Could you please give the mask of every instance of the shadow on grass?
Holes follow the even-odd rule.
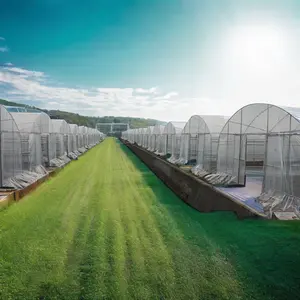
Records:
[[[119,145],[130,160],[141,173],[144,181],[147,186],[151,188],[159,204],[165,209],[185,238],[186,242],[191,241],[199,247],[203,247],[203,243],[199,237],[199,233],[204,231],[212,243],[218,245],[220,250],[235,267],[240,277],[245,283],[245,287],[250,295],[264,299],[270,298],[281,299],[299,299],[300,289],[299,271],[300,267],[300,221],[287,222],[268,220],[238,220],[234,214],[229,212],[200,213],[187,205],[182,201],[156,177],[144,163],[124,145]]]

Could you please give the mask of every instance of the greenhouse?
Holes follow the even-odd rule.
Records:
[[[131,142],[131,133],[132,129],[128,129],[126,132],[126,137],[128,142]]]
[[[0,156],[0,186],[3,187],[11,186],[9,180],[17,175],[22,173],[22,164],[21,141],[21,135],[17,125],[11,114],[8,112],[4,106],[0,105],[0,123],[1,127],[0,129],[1,133],[0,138],[1,151]]]
[[[88,128],[90,129],[89,140],[89,145],[92,146],[96,144],[100,141],[101,137],[101,133],[96,129],[92,128]]]
[[[228,174],[232,177],[232,184],[244,186],[256,184],[256,188],[263,194],[262,199],[275,199],[280,202],[288,203],[293,206],[296,200],[299,208],[300,187],[299,182],[300,176],[300,123],[299,121],[300,109],[284,108],[268,104],[259,103],[246,106],[237,111],[227,122],[219,136],[219,141],[217,167],[217,171]]]
[[[226,122],[227,118],[223,116],[205,115],[200,116],[198,115],[193,115],[189,120],[184,127],[182,131],[180,143],[180,154],[179,163],[185,164],[198,165],[202,169],[209,171],[215,170],[216,166],[218,141],[219,135],[222,129]]]
[[[180,143],[181,133],[186,123],[184,122],[168,122],[164,129],[163,133],[162,142],[163,155],[169,155],[174,159],[179,159]]]
[[[140,146],[142,146],[143,136],[143,129],[145,128],[140,128],[136,129],[136,143]]]
[[[51,159],[55,158],[55,145],[52,144],[50,135],[51,127],[51,121],[48,115],[44,113],[13,112],[11,114],[20,131],[22,144],[21,143],[22,161],[22,170],[35,171],[37,167],[43,165],[48,166],[51,160]]]
[[[127,132],[128,140],[130,143],[134,143],[134,137],[135,133],[134,135],[134,129],[129,129]]]
[[[74,124],[70,126],[65,120],[51,120],[48,115],[40,111],[30,112],[27,110],[9,108],[0,105],[0,146],[0,183],[1,187],[23,188],[29,184],[34,182],[47,173],[46,167],[57,167],[69,162],[71,157],[65,157],[77,149],[78,126]],[[89,141],[91,146],[99,142],[103,135],[95,129],[89,129]],[[85,139],[88,139],[87,134],[84,135]],[[75,159],[77,155],[73,154]]]
[[[163,152],[163,134],[165,126],[161,125],[155,125],[153,129],[152,138],[152,142],[154,145],[152,152],[153,151],[158,154],[161,155]],[[154,138],[154,142],[153,140]]]
[[[93,128],[88,128],[88,146],[90,146],[94,145],[95,141],[94,143],[95,139],[95,132]]]
[[[130,129],[129,129],[123,133],[124,139],[128,141],[129,141]]]
[[[131,129],[130,132],[130,139],[132,143],[136,143],[137,139],[137,131],[139,130],[135,129]]]
[[[71,152],[73,152],[77,151],[79,147],[78,146],[78,140],[79,128],[77,124],[69,124],[71,133]]]
[[[124,131],[123,131],[121,135],[122,139],[126,140],[127,142],[128,138],[128,130]]]
[[[134,130],[133,128],[133,133],[134,143],[136,143],[136,145],[139,139],[139,130],[140,129],[136,128]]]
[[[143,146],[144,142],[144,138],[147,128],[141,128],[137,129],[137,143],[139,146]]]
[[[140,128],[135,128],[137,129],[133,129],[134,133],[134,141],[137,145],[139,143],[140,137]]]
[[[143,133],[143,140],[142,147],[146,149],[148,148],[148,127],[146,128],[144,128]]]
[[[154,127],[155,126],[149,126],[147,129],[145,136],[146,140],[146,147],[147,145],[146,149],[150,151],[154,151],[155,145],[155,136],[153,135]]]
[[[53,132],[56,136],[56,157],[58,158],[64,156],[66,156],[70,151],[72,147],[71,144],[72,140],[71,139],[71,132],[69,124],[64,120],[56,119],[52,119],[52,130]]]
[[[79,149],[83,150],[87,145],[87,127],[85,126],[79,126]]]
[[[87,130],[87,146],[89,146],[93,144],[93,129],[88,127]]]
[[[143,134],[143,142],[142,147],[146,149],[148,149],[150,147],[152,131],[153,131],[153,126],[148,126],[150,127],[145,128]]]
[[[93,128],[92,131],[92,145],[93,145],[97,144],[100,140],[100,132],[96,129]]]

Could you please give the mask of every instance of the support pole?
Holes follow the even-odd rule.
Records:
[[[264,176],[263,176],[262,193],[265,189],[265,185],[266,169],[266,164],[268,157],[268,153],[267,155],[268,150],[268,146],[269,130],[269,105],[268,103],[267,112],[267,124],[266,133],[265,146],[265,150],[263,166],[263,172]]]

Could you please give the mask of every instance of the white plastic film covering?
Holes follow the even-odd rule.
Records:
[[[170,160],[172,162],[177,162],[180,157],[181,138],[181,134],[180,133],[176,133],[176,134],[172,136],[172,148]]]
[[[143,146],[145,133],[146,132],[146,128],[139,128],[138,130],[138,134],[137,143],[139,146]]]
[[[292,209],[296,209],[296,199],[300,198],[300,190],[297,183],[299,179],[299,161],[300,147],[299,136],[300,132],[299,113],[299,109],[282,108],[274,105],[260,103],[246,106],[237,111],[228,121],[220,134],[218,154],[218,171],[233,175],[235,178],[235,183],[241,184],[245,184],[246,170],[248,165],[255,163],[263,165],[263,178],[262,195],[261,199],[266,207],[274,209],[274,203],[276,203],[276,207],[280,209],[287,208]],[[290,205],[285,205],[287,201]]]
[[[156,152],[160,154],[163,150],[162,151],[163,141],[162,139],[165,126],[161,125],[155,125],[153,129],[152,138],[152,151]]]
[[[87,146],[87,127],[85,126],[79,126],[79,130],[80,142],[80,148],[83,148]]]
[[[42,133],[49,133],[49,122],[47,125],[47,115],[40,113],[28,113],[19,112],[15,113],[11,113],[11,114],[17,125],[20,131],[21,137],[22,166],[22,170],[35,171],[36,167],[41,166],[45,162],[45,158],[43,158],[42,143]]]
[[[74,135],[76,136],[79,130],[77,125],[73,125],[73,132],[68,123],[63,120],[51,120],[47,114],[38,111],[34,112],[30,112],[25,110],[14,110],[14,112],[8,112],[4,106],[0,106],[0,186],[7,187],[22,188],[35,181],[48,172],[44,167],[55,166],[60,166],[70,161],[70,159],[63,155],[75,148],[78,143],[78,137],[73,139]],[[97,130],[84,127],[82,138],[82,144],[85,145],[89,141],[90,147],[96,144],[105,137]],[[78,157],[74,154],[74,158]]]
[[[266,137],[266,153],[264,165],[264,175],[263,194],[275,196],[283,201],[276,205],[285,205],[287,200],[290,202],[289,209],[296,209],[298,215],[299,213],[300,185],[299,186],[300,172],[300,124],[298,120],[298,116],[293,116],[286,110],[270,108],[269,111],[269,119],[273,112],[277,121],[276,123],[269,121],[269,129],[271,130]],[[290,110],[295,113],[295,109]]]
[[[79,147],[78,146],[79,139],[78,136],[79,132],[79,128],[78,125],[74,124],[70,124],[69,127],[70,125],[71,137],[71,150],[72,152],[77,151]]]
[[[52,120],[52,130],[56,135],[56,149],[57,157],[61,156],[66,155],[71,152],[72,146],[72,144],[71,129],[69,125],[65,120],[53,119]]]
[[[210,171],[216,164],[217,150],[217,146],[219,134],[226,122],[227,118],[222,116],[212,116],[208,115],[200,116],[196,115],[191,117],[184,127],[182,133],[180,152],[180,162],[186,164],[186,163],[198,165],[205,170]]]
[[[134,143],[138,144],[136,143],[138,143],[139,135],[139,129],[135,128],[137,129],[133,129],[133,136],[134,138],[133,139]]]
[[[153,141],[154,141],[153,136],[153,132],[154,126],[149,126],[146,131],[145,136],[145,148],[149,150],[153,150],[151,149],[155,146],[152,145],[154,144]]]
[[[186,123],[184,122],[168,122],[164,129],[162,141],[162,154],[166,155],[170,155],[174,157],[173,154],[177,151],[173,148],[176,146],[175,139],[176,134],[180,137],[182,131]]]
[[[21,141],[21,136],[18,127],[10,113],[2,106],[0,104],[0,146],[1,156],[0,163],[1,161],[0,170],[0,186],[9,186],[8,181],[10,178],[16,176],[22,172],[22,164]]]

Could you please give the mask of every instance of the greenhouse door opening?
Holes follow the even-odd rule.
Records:
[[[253,135],[249,134],[244,136],[244,140],[246,141],[245,146],[245,159],[243,163],[245,166],[244,172],[245,178],[245,188],[248,194],[254,197],[258,197],[262,192],[263,183],[264,179],[264,166],[266,146],[266,134],[258,135]]]
[[[262,185],[264,178],[264,165],[266,149],[266,135],[264,134],[262,135],[247,135],[246,138],[247,142],[246,147],[246,184],[250,182],[250,183],[255,182],[258,184]]]
[[[198,135],[196,134],[190,134],[189,141],[189,146],[188,163],[190,165],[196,165],[197,161],[198,151]]]

